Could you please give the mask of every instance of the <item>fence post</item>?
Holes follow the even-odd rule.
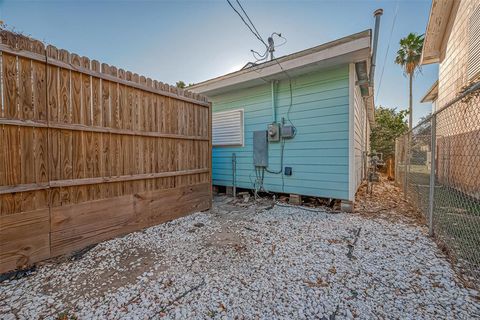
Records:
[[[404,136],[405,142],[404,140],[405,146],[405,150],[404,155],[405,153],[404,172],[404,189],[403,187],[404,195],[404,199],[407,199],[407,187],[408,179],[409,161],[409,133],[408,133]]]
[[[433,227],[433,214],[434,210],[435,180],[436,163],[435,159],[436,155],[436,114],[433,114],[431,120],[431,163],[430,178],[429,201],[428,214],[429,236],[433,236],[434,232]]]
[[[395,141],[395,146],[394,163],[394,177],[395,185],[399,186],[398,185],[398,179],[397,181],[398,173],[397,175],[398,171],[398,148],[399,150],[398,143],[398,138],[396,138]]]

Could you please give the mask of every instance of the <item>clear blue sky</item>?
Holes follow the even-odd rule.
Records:
[[[259,51],[263,48],[224,0],[210,1],[61,1],[16,1],[0,0],[0,18],[10,27],[55,46],[171,84],[183,79],[186,83],[202,81],[238,69],[252,59],[250,48]],[[240,1],[263,37],[267,37],[273,32],[281,32],[288,40],[287,44],[277,49],[277,56],[301,50],[373,27],[374,21],[372,14],[376,8],[383,8],[376,74],[376,90],[379,94],[375,104],[404,109],[408,104],[408,82],[399,66],[393,63],[399,39],[410,32],[425,33],[431,0],[402,0],[374,1],[346,0],[329,1],[325,0],[309,1]],[[431,110],[430,104],[421,104],[419,100],[436,79],[438,66],[425,66],[414,82],[414,122]],[[389,52],[384,64],[394,15],[398,4],[398,12],[391,39]],[[385,71],[380,85],[380,78],[383,67]]]

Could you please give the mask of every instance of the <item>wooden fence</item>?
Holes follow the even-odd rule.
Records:
[[[49,46],[45,47],[41,42],[1,30],[1,82],[0,133],[0,272],[26,266],[38,261],[77,250],[88,245],[197,211],[211,208],[211,106],[204,97],[83,57]]]

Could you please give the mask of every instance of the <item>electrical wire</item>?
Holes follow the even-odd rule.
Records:
[[[257,71],[261,68],[260,67],[261,64],[258,64],[258,62],[262,62],[267,60],[268,58],[269,47],[267,47],[265,53],[261,54],[254,50],[251,50],[253,56],[255,60],[255,62],[250,62],[253,63],[256,67],[257,68],[253,68],[251,69],[260,75],[261,75],[261,72]],[[270,36],[272,37],[275,35],[285,40],[279,45],[274,45],[274,48],[281,46],[287,43],[287,39],[280,34],[280,33],[275,32]],[[291,80],[289,76],[278,61],[276,61],[280,66],[290,80],[290,91],[291,89]],[[260,78],[266,82],[267,83],[269,83],[269,80],[267,80],[260,76]],[[293,125],[290,120],[291,119],[288,119],[291,125],[292,124]]]
[[[268,169],[268,167],[266,168],[265,169],[266,172],[273,174],[281,174],[282,186],[282,192],[284,192],[284,184],[285,186],[284,179],[283,169],[284,159],[285,141],[286,140],[282,138],[281,143],[280,165],[280,166],[278,171],[273,171]]]
[[[398,12],[399,8],[399,1],[397,0],[392,25],[390,32],[388,43],[385,55],[381,73],[380,75],[379,84],[377,89],[376,100],[378,99],[382,82],[386,63],[388,54],[389,52],[391,40],[395,25]]]
[[[289,81],[289,85],[290,101],[286,116],[287,117],[287,121],[290,123],[293,128],[293,136],[292,138],[296,136],[297,130],[290,118],[290,112],[293,105],[293,97],[292,80],[290,76],[287,71],[286,71],[278,60],[277,58],[272,59],[279,65],[282,71],[287,77]],[[282,192],[284,192],[284,181],[283,166],[284,162],[285,144],[285,139],[283,138],[282,137],[281,144],[280,165],[280,169],[276,171],[270,170],[267,168],[265,168],[265,171],[272,174],[281,174],[282,184]]]
[[[280,34],[280,33],[275,32],[271,34],[273,35],[271,36],[276,35],[280,38],[284,39],[284,42],[280,43],[282,44],[276,45],[273,47],[275,48],[280,47],[286,44],[287,43],[287,39]]]
[[[240,0],[236,0],[237,3],[241,9],[244,14],[247,18],[251,25],[253,27],[256,32],[257,38],[258,38],[262,41],[264,45],[268,47],[268,46],[264,41],[254,24],[251,20],[250,18],[239,1]]]
[[[293,95],[292,82],[290,78],[289,80],[290,100],[289,109],[288,107],[287,114],[287,119],[293,128],[293,137],[295,137],[297,132],[297,130],[295,126],[291,120],[290,119],[290,112],[292,108],[293,104]]]
[[[295,125],[293,123],[290,118],[290,112],[293,106],[293,97],[292,80],[290,76],[287,72],[288,71],[284,70],[281,64],[276,57],[274,59],[281,69],[285,74],[287,77],[289,81],[290,100],[289,107],[287,111],[287,120],[293,128],[294,129],[294,133],[293,137],[295,137],[297,132]]]
[[[268,49],[266,49],[266,50],[263,55],[262,55],[256,51],[255,50],[251,50],[252,53],[254,58],[257,61],[253,62],[256,64],[257,62],[266,60],[268,57]],[[259,58],[256,57],[255,54],[259,56]]]
[[[277,171],[273,171],[268,169],[268,167],[264,169],[269,173],[274,174],[279,174],[283,172],[283,158],[285,142],[285,139],[282,139],[281,144],[281,150],[280,169]]]
[[[250,181],[253,185],[254,189],[254,195],[255,199],[262,198],[258,193],[263,192],[269,194],[273,194],[264,188],[264,180],[265,168],[263,167],[259,167],[255,166],[255,170],[256,178],[255,182],[252,182],[251,172],[249,176],[250,180]]]
[[[232,4],[230,1],[231,0],[226,0],[232,9],[234,10],[244,23],[249,29],[256,38],[260,41],[268,48],[268,46],[260,35],[254,31],[250,25],[246,22],[244,18],[240,13]],[[250,18],[246,15],[248,20],[251,22]],[[256,29],[252,22],[253,29],[254,27],[255,31]],[[240,8],[241,7],[243,12],[245,12],[241,6],[240,4]],[[237,1],[239,4],[238,0]]]
[[[330,213],[325,210],[321,209],[318,209],[310,208],[300,205],[291,205],[282,203],[278,201],[276,201],[273,203],[277,206],[288,208],[296,208],[300,210],[303,210],[318,213],[326,213],[324,214]]]
[[[234,7],[230,1],[231,0],[227,0],[227,1],[230,6],[237,14],[252,33],[265,47],[265,52],[262,54],[254,50],[251,50],[253,56],[255,60],[254,64],[255,63],[266,61],[268,59],[268,55],[269,47],[260,34],[258,30],[243,7],[239,1],[240,0],[236,0],[237,3],[241,10],[245,16],[249,23],[246,22],[244,18],[238,10]]]
[[[265,58],[267,55],[268,50],[267,50],[262,54],[261,54],[254,50],[252,50],[250,51],[254,54],[256,54],[261,58]]]
[[[251,50],[251,51],[253,55],[256,60],[255,63],[261,61],[266,61],[268,57],[268,53],[270,49],[270,47],[267,47],[265,52],[262,55],[256,51],[255,50]],[[277,45],[273,45],[273,49],[280,47],[286,44],[288,41],[286,38],[281,35],[281,33],[273,32],[271,35],[272,39],[274,35],[275,35],[284,40],[281,44]],[[255,55],[255,54],[259,56],[261,58],[257,58]]]
[[[263,55],[254,50],[251,50],[253,57],[257,60],[253,63],[255,64],[260,61],[268,60],[268,53],[271,49],[285,45],[287,43],[287,39],[277,32],[272,33],[271,38],[275,35],[285,40],[280,44],[272,47],[266,44],[252,21],[244,9],[239,0],[235,0],[251,25],[248,24],[240,13],[232,4],[229,0],[226,1],[237,14],[256,38],[264,44],[266,49]],[[274,174],[280,174],[283,173],[283,167],[285,143],[285,139],[282,139],[281,144],[281,156],[280,169],[277,171],[273,171],[266,168],[259,168],[255,167],[255,171],[256,179],[254,183],[254,190],[255,198],[257,198],[259,192],[265,189],[263,184],[265,171]],[[287,119],[293,128],[293,138],[296,134],[296,128],[290,118],[290,112],[293,105],[293,97],[292,80],[290,76],[286,71],[278,60],[273,58],[280,67],[282,71],[287,77],[289,81],[290,103],[287,112]],[[282,175],[282,191],[284,191],[284,176]],[[261,77],[265,82],[269,82],[262,77]],[[253,70],[259,73],[255,67]]]

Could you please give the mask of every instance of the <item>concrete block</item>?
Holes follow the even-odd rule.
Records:
[[[350,213],[354,211],[354,203],[353,201],[343,200],[341,202],[341,211],[345,212],[349,212]]]
[[[289,204],[297,205],[301,205],[302,203],[301,196],[299,195],[294,194],[290,194],[289,200]]]

